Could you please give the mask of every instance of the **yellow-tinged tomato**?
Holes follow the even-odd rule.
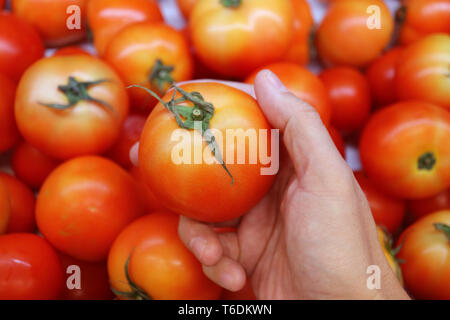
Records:
[[[392,248],[392,239],[390,234],[389,234],[380,227],[377,227],[378,236],[382,249],[383,252],[387,260],[389,265],[393,271],[396,275],[401,284],[403,285],[403,279],[401,269],[399,264],[396,258],[396,254],[395,249]]]

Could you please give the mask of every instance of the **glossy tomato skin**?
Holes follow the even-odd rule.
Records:
[[[31,188],[34,189],[39,189],[47,176],[57,167],[60,162],[57,160],[43,153],[39,150],[25,142],[21,142],[14,150],[11,159],[11,165],[15,175],[23,182]]]
[[[367,65],[376,58],[388,44],[391,38],[394,26],[394,22],[389,10],[382,0],[348,0],[344,1],[335,1],[329,6],[328,10],[317,31],[316,38],[316,46],[321,60],[327,65],[344,65],[358,67],[363,67]],[[369,29],[368,24],[371,20],[371,15],[366,12],[370,6],[377,6],[380,10],[380,28]]]
[[[20,17],[32,25],[40,34],[46,45],[51,47],[60,46],[79,41],[84,39],[86,35],[86,7],[88,0],[68,0],[50,1],[44,0],[12,0],[11,5],[12,11],[16,16]],[[79,28],[75,28],[76,18],[69,19],[73,14],[80,15]],[[74,29],[68,29],[68,23],[74,24]],[[70,6],[77,6],[77,9]]]
[[[268,169],[270,165],[263,165],[259,156],[251,161],[246,157],[245,161],[237,160],[235,149],[243,147],[247,156],[251,148],[259,146],[262,152],[271,150],[271,128],[255,100],[246,93],[223,84],[213,83],[191,83],[180,87],[187,92],[198,92],[203,96],[204,100],[213,104],[215,111],[210,123],[210,129],[219,131],[225,141],[220,149],[229,171],[234,178],[234,182],[210,152],[210,148],[204,143],[199,132],[194,130],[180,131],[174,117],[159,103],[153,111],[147,121],[140,141],[139,164],[145,180],[164,206],[174,212],[199,220],[211,222],[227,221],[243,214],[259,202],[268,191],[273,182],[276,172],[262,176],[262,169]],[[237,139],[244,139],[245,132],[249,130],[255,134],[254,139],[257,145],[244,144],[236,145],[233,138],[226,139],[227,130],[235,130],[227,133],[236,134]],[[179,148],[190,150],[194,147],[197,151],[201,146],[203,157],[193,159],[193,153],[183,159],[177,159]],[[171,138],[174,132],[189,135],[181,140]],[[162,100],[169,101],[174,93],[169,92]],[[267,137],[258,138],[261,132],[267,132]],[[179,92],[175,97],[180,97]]]
[[[67,159],[77,156],[103,153],[115,142],[123,122],[128,114],[128,99],[125,87],[119,77],[107,64],[96,58],[84,55],[76,55],[72,56],[59,56],[42,59],[27,70],[19,83],[15,105],[15,114],[18,127],[20,132],[26,141],[50,156],[59,159]],[[68,97],[57,88],[68,84],[70,77],[75,77],[76,81],[85,82],[104,80],[106,81],[91,86],[87,91],[90,96],[103,102],[99,103],[93,101],[81,100],[71,107],[62,110],[53,108],[42,104],[55,104],[68,105]]]
[[[171,85],[170,81],[163,81],[159,87],[158,80],[166,76],[162,76],[151,79],[151,75],[156,71],[157,65],[157,61],[160,60],[164,66],[174,68],[169,73],[169,77],[176,82],[185,81],[191,79],[193,74],[193,64],[189,46],[182,33],[167,25],[148,22],[134,24],[125,28],[121,31],[112,39],[107,48],[104,57],[107,62],[114,67],[122,78],[126,86],[137,84],[148,88],[160,95],[164,95],[165,92]],[[141,89],[137,88],[130,88],[128,91],[130,98],[131,104],[134,110],[148,113],[156,104],[157,100]]]
[[[64,286],[59,299],[64,300],[109,300],[113,299],[114,295],[111,291],[108,276],[107,269],[105,261],[92,263],[93,262],[87,262],[76,259],[61,253],[58,254],[62,265],[62,269],[66,272],[68,277],[74,275],[74,271],[68,268],[71,266],[75,266],[79,267],[80,283],[80,288],[69,289],[67,285]],[[67,272],[69,269],[70,273]]]
[[[306,102],[313,106],[319,114],[324,124],[328,126],[331,116],[331,108],[325,87],[318,77],[306,68],[292,63],[282,62],[268,65],[256,70],[248,76],[245,82],[249,84],[253,84],[258,72],[264,69],[268,69],[275,73],[286,87],[290,91],[295,95]]]
[[[421,39],[406,48],[402,54],[400,63],[398,64],[396,76],[396,86],[397,98],[401,100],[416,99],[427,101],[441,106],[450,110],[450,81],[448,67],[450,60],[450,35],[446,34],[434,34]]]
[[[147,21],[150,22],[162,22],[163,19],[156,0],[129,0],[125,1],[121,0],[89,0],[87,9],[88,23],[93,33],[94,40],[94,44],[99,55],[103,56],[107,46],[117,33],[125,27],[134,23]]]
[[[16,87],[15,83],[11,79],[4,75],[0,73],[0,88],[2,88],[0,92],[0,153],[8,150],[12,148],[19,140],[19,132],[17,128],[15,119],[14,114],[14,103]]]
[[[16,16],[4,11],[5,12],[0,12],[0,42],[2,43],[2,47],[0,50],[0,72],[11,78],[14,81],[19,81],[22,74],[28,67],[44,55],[44,45],[37,31],[29,24]]]
[[[403,2],[403,7],[399,13],[399,14],[404,15],[402,25],[399,36],[399,42],[402,44],[407,45],[423,37],[433,33],[450,33],[450,3],[446,0],[408,0]]]
[[[96,156],[84,156],[67,161],[54,170],[45,181],[39,193],[36,208],[36,218],[39,230],[58,250],[77,259],[94,262],[104,260],[113,241],[123,228],[136,218],[143,214],[143,208],[137,193],[136,186],[131,176],[118,165],[107,159]]]
[[[332,111],[331,124],[336,128],[342,132],[348,134],[356,131],[363,127],[369,117],[371,106],[371,102],[370,89],[366,79],[357,69],[349,67],[335,67],[324,70],[319,76],[325,86],[331,107]]]
[[[140,168],[133,165],[129,170],[129,172],[135,180],[137,184],[139,196],[143,199],[141,200],[145,208],[145,212],[152,212],[157,211],[164,210],[164,207],[159,200],[155,195],[151,188],[149,187],[145,181]]]
[[[308,2],[305,0],[290,0],[293,8],[294,20],[294,34],[291,46],[286,55],[284,60],[302,65],[308,64],[311,50],[310,43],[311,45],[311,34],[314,26],[314,22]]]
[[[235,8],[227,8],[219,1],[199,0],[192,11],[189,23],[190,36],[196,52],[201,61],[210,69],[224,76],[233,77],[244,77],[257,68],[280,59],[285,55],[290,46],[293,34],[293,20],[292,5],[289,0],[249,0],[243,1]]]
[[[0,183],[0,235],[6,232],[8,225],[10,217],[11,206],[8,191],[5,185],[1,182]]]
[[[400,60],[401,54],[403,51],[403,47],[394,47],[381,56],[372,63],[370,65],[366,70],[366,76],[371,90],[371,94],[373,101],[376,106],[385,106],[396,102],[395,78],[397,65]]]
[[[438,211],[445,210],[450,210],[450,189],[448,189],[436,195],[429,198],[408,201],[408,222],[414,222],[427,215]]]
[[[146,121],[147,117],[143,115],[139,114],[130,114],[125,120],[122,127],[118,138],[115,143],[110,149],[107,153],[107,156],[120,165],[126,169],[130,168],[132,164],[130,160],[130,150],[133,145],[140,140],[140,137]]]
[[[151,299],[162,300],[185,299],[189,300],[204,299],[217,299],[223,290],[204,275],[201,265],[191,252],[187,249],[178,237],[178,225],[179,217],[172,213],[162,211],[147,215],[130,224],[116,239],[108,257],[108,270],[111,284],[116,290],[129,292],[130,288],[125,277],[125,264],[129,258],[128,272],[132,282],[145,291]]]
[[[379,187],[386,192],[397,197],[409,199],[418,199],[432,196],[448,188],[450,184],[450,150],[448,142],[450,138],[450,113],[442,108],[425,102],[415,101],[406,101],[391,105],[380,110],[372,116],[362,134],[359,147],[363,168],[370,179]]]
[[[445,210],[434,213],[422,218],[406,229],[399,238],[398,243],[401,247],[397,257],[403,261],[401,265],[406,288],[413,297],[417,299],[431,299],[435,300],[440,299],[446,300],[450,299],[450,258],[449,247],[450,235],[446,234],[442,231],[436,229],[435,224],[444,224],[450,227],[450,210]]]
[[[405,216],[405,201],[388,195],[375,186],[365,175],[363,172],[355,172],[355,176],[368,201],[374,219],[376,224],[385,228],[390,233],[394,234],[402,224]]]
[[[57,299],[61,291],[63,284],[63,273],[57,253],[50,245],[47,241],[34,234],[24,233],[14,233],[0,236],[0,300],[48,300]]]
[[[6,231],[7,233],[34,232],[35,228],[35,195],[25,184],[16,178],[6,173],[0,172],[0,181],[6,186],[9,196],[11,208],[8,226]]]

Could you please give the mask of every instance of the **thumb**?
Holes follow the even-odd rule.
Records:
[[[305,165],[308,169],[317,168],[317,174],[322,177],[325,173],[324,170],[336,169],[336,165],[343,165],[343,161],[318,113],[312,106],[288,92],[288,91],[274,73],[268,70],[263,70],[257,74],[254,85],[256,96],[259,104],[271,125],[275,128],[280,129],[283,135],[283,141],[297,172],[301,174],[306,170]]]

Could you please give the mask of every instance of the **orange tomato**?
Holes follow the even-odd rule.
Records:
[[[53,56],[57,56],[74,55],[79,54],[86,55],[90,55],[91,57],[91,54],[81,47],[79,46],[68,46],[57,49],[53,54]]]
[[[345,65],[357,67],[363,67],[367,65],[376,58],[388,44],[391,38],[394,27],[394,22],[389,10],[382,0],[347,0],[345,1],[335,1],[330,6],[316,33],[316,46],[321,60],[327,65]],[[376,10],[368,13],[368,9]],[[376,23],[378,18],[379,24]]]
[[[127,86],[137,84],[149,88],[163,96],[172,83],[192,79],[193,65],[189,47],[182,33],[166,25],[145,22],[134,24],[123,29],[112,39],[105,52],[104,59],[115,68]],[[143,89],[129,88],[129,94],[132,107],[139,111],[149,111],[156,105],[157,100],[149,95]]]
[[[144,205],[146,209],[145,212],[152,212],[165,209],[158,199],[152,190],[145,182],[140,169],[136,166],[132,166],[129,170],[130,174],[132,175],[136,182],[138,186],[138,191]]]
[[[11,206],[10,204],[9,195],[6,187],[1,181],[0,184],[0,235],[6,232],[6,230],[8,226],[10,215]]]
[[[0,73],[0,88],[2,88],[0,91],[0,153],[8,150],[12,148],[19,140],[19,132],[17,128],[15,119],[14,114],[14,102],[15,98],[16,86],[14,82],[10,79],[4,75]]]
[[[51,47],[60,46],[79,41],[84,39],[86,35],[86,19],[85,15],[86,11],[87,0],[60,0],[56,1],[38,0],[12,0],[11,3],[12,12],[17,16],[22,18],[33,26],[40,34],[46,45]]]
[[[177,0],[177,3],[180,10],[184,17],[188,19],[195,5],[198,1],[199,0]]]
[[[431,197],[423,199],[411,200],[408,201],[408,222],[412,223],[429,214],[446,209],[450,209],[450,189],[448,189]]]
[[[118,32],[127,26],[134,23],[147,21],[150,22],[163,22],[162,16],[157,3],[155,0],[129,0],[125,1],[121,0],[89,0],[87,10],[88,23],[92,31],[94,40],[94,44],[99,55],[103,56],[107,46],[112,39],[116,36]]]
[[[293,34],[293,9],[290,0],[255,0],[221,1],[199,0],[190,16],[189,25],[190,36],[197,55],[208,68],[225,76],[234,77],[243,77],[255,69],[263,65],[274,62],[282,58],[290,47]]]
[[[446,34],[434,34],[421,39],[406,48],[402,54],[399,63],[397,67],[396,80],[397,97],[401,100],[416,99],[427,101],[441,106],[450,110],[450,80],[449,75],[450,53],[450,35]]]
[[[145,216],[135,221],[122,231],[115,241],[110,251],[108,259],[108,271],[111,284],[114,289],[121,292],[117,295],[122,298],[135,299],[149,298],[159,300],[172,300],[217,299],[223,290],[204,275],[201,265],[191,252],[187,249],[178,237],[178,216],[168,212],[157,212]],[[139,293],[131,288],[130,281],[139,289],[144,292]],[[130,282],[126,277],[126,271],[129,275]]]
[[[301,99],[313,106],[319,114],[324,124],[329,125],[331,114],[331,108],[325,87],[320,79],[314,74],[304,67],[292,63],[282,62],[265,66],[255,71],[246,78],[245,83],[253,84],[256,76],[258,72],[264,69],[268,69],[277,75],[288,90]]]

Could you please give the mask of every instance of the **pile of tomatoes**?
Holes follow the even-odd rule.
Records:
[[[157,0],[0,0],[0,100],[0,154],[5,170],[0,173],[0,299],[255,299],[250,284],[236,294],[224,290],[204,276],[201,265],[182,243],[177,234],[179,214],[207,222],[222,222],[241,216],[260,201],[269,190],[275,177],[259,174],[265,163],[225,164],[222,158],[234,147],[230,144],[222,145],[193,127],[194,120],[225,135],[226,129],[271,129],[256,101],[246,93],[217,82],[190,83],[172,88],[175,83],[201,78],[239,81],[252,84],[258,71],[270,68],[291,92],[316,108],[343,158],[347,145],[357,146],[363,168],[354,175],[368,199],[386,258],[411,296],[420,299],[450,299],[450,4],[448,0],[400,0],[400,8],[394,15],[382,0],[322,0],[327,10],[323,19],[315,22],[307,0],[178,0],[178,5],[188,24],[180,31],[165,23]],[[193,140],[199,139],[210,162],[196,165],[174,163],[170,153],[176,145],[171,136],[180,127]],[[130,150],[139,141],[139,167],[130,161]],[[322,70],[318,75],[307,69],[310,62],[320,63]],[[258,137],[260,143],[270,146],[271,137]]]

